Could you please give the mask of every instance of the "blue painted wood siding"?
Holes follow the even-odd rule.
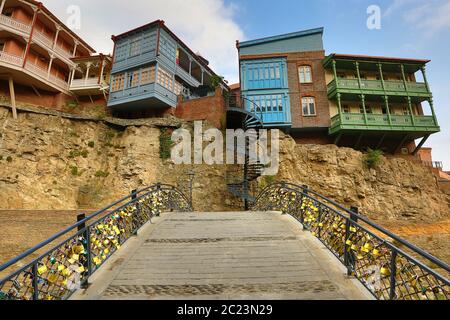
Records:
[[[265,126],[271,126],[275,125],[284,126],[290,126],[291,122],[290,101],[288,93],[286,90],[281,91],[277,90],[273,91],[272,90],[258,93],[247,93],[244,95],[245,109],[261,117]]]
[[[245,99],[245,108],[249,111],[261,116],[265,125],[273,125],[288,126],[291,124],[290,101],[288,93],[287,62],[285,58],[275,58],[271,59],[247,60],[241,60],[242,95]]]
[[[119,40],[116,43],[112,73],[120,72],[132,68],[154,61],[156,57],[157,41],[157,32],[155,27],[151,29],[142,31]]]
[[[288,88],[287,75],[287,67],[286,58],[280,59],[249,60],[241,61],[241,72],[243,85],[242,88],[243,91],[265,89],[277,89]]]
[[[177,42],[163,29],[160,30],[159,43],[159,55],[157,55],[157,46],[158,34],[157,27],[137,32],[116,41],[116,45],[113,66],[111,74],[112,78],[110,88],[110,97],[107,106],[111,106],[123,104],[125,108],[128,102],[134,102],[141,99],[147,99],[150,97],[155,97],[174,108],[177,103],[177,95],[159,84],[156,78],[155,83],[141,85],[141,70],[151,65],[156,65],[156,77],[158,73],[158,68],[162,68],[171,77],[175,84],[175,75],[177,75],[191,86],[199,86],[200,83],[177,65],[176,60],[176,54],[178,47]],[[124,74],[125,80],[125,84],[122,90],[113,92],[113,78],[119,74]],[[134,86],[129,84],[129,75],[135,72],[139,72],[139,79],[134,82]]]

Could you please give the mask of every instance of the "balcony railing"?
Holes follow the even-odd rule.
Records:
[[[69,59],[73,58],[73,57],[72,53],[69,52],[57,45],[56,44],[54,51],[59,54],[63,56],[64,58]]]
[[[409,128],[419,130],[427,130],[430,128],[434,128],[439,127],[433,116],[416,116],[411,117],[411,115],[393,115],[389,116],[384,114],[367,114],[367,117],[360,113],[343,113],[341,119],[340,115],[334,116],[331,120],[331,130],[334,131],[341,126],[349,126],[360,127],[366,129],[369,127],[379,127],[385,130],[396,130],[404,128],[408,129]]]
[[[4,15],[0,15],[0,24],[7,26],[15,30],[28,34],[31,32],[31,25],[26,24],[17,20],[16,20]]]
[[[98,82],[98,78],[90,78],[88,79],[74,79],[71,83],[70,88],[73,89],[79,89],[95,87],[100,87],[100,85]]]
[[[36,30],[33,33],[33,39],[37,40],[43,44],[45,46],[51,49],[53,48],[53,43],[54,43],[53,39],[51,39],[44,34]]]
[[[360,88],[358,79],[338,79],[338,83],[336,85],[336,80],[333,80],[328,86],[328,93],[336,92],[334,91],[339,90],[348,90],[352,92],[359,90],[384,93],[385,92],[388,94],[402,94],[406,95],[407,91],[411,94],[416,94],[425,95],[429,94],[428,89],[425,83],[411,82],[407,82],[406,87],[403,81],[384,81],[384,88],[382,80],[361,80],[361,88]]]
[[[0,61],[2,61],[11,64],[21,67],[22,67],[23,62],[23,58],[15,55],[10,54],[6,52],[0,51]]]
[[[439,161],[421,161],[424,166],[433,168],[442,170],[443,168],[443,162]]]
[[[25,69],[45,80],[65,90],[68,90],[68,83],[64,80],[57,77],[53,75],[48,73],[48,70],[38,66],[28,61],[25,66]]]

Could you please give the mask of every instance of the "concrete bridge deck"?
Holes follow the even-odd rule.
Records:
[[[91,284],[88,289],[80,290],[73,295],[71,299],[332,299],[371,299],[372,297],[358,281],[345,275],[345,269],[329,251],[308,232],[302,231],[301,225],[290,216],[283,216],[279,213],[250,213],[246,212],[228,213],[174,213],[166,214],[143,227],[137,237],[131,239],[98,271],[89,279]]]

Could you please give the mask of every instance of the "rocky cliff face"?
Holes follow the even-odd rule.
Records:
[[[0,209],[74,209],[81,208],[98,209],[128,194],[131,190],[159,182],[169,183],[187,189],[187,170],[194,169],[196,173],[194,184],[194,205],[197,210],[227,210],[236,209],[238,202],[227,193],[224,181],[226,168],[222,166],[197,166],[193,168],[186,166],[176,166],[160,159],[160,128],[147,126],[107,126],[101,121],[72,120],[55,116],[30,113],[20,113],[18,120],[13,120],[8,108],[0,108]]]
[[[450,212],[446,197],[438,188],[436,180],[429,170],[422,166],[400,158],[383,158],[377,169],[368,169],[363,163],[363,153],[347,148],[339,148],[334,145],[298,145],[288,136],[284,136],[280,144],[281,156],[280,172],[276,180],[285,180],[307,185],[312,189],[321,193],[346,206],[356,206],[360,208],[361,212],[376,220],[393,219],[400,219],[432,221],[450,216]]]
[[[104,121],[76,120],[28,112],[19,113],[19,120],[12,120],[9,109],[0,107],[0,209],[55,209],[100,208],[128,194],[131,190],[157,182],[161,182],[178,185],[186,190],[187,182],[187,171],[193,169],[196,173],[194,184],[194,206],[199,211],[214,211],[238,209],[240,202],[227,192],[225,182],[226,166],[177,166],[160,159],[160,127],[147,124],[132,126],[124,124],[106,125]],[[353,150],[334,146],[298,145],[288,136],[283,136],[281,143],[281,164],[278,179],[304,184],[346,205],[356,205],[373,218],[385,219],[398,218],[421,220],[436,220],[449,214],[446,198],[438,189],[433,175],[425,168],[401,159],[385,159],[377,169],[369,170],[364,167],[361,153]],[[261,185],[268,179],[261,178]]]

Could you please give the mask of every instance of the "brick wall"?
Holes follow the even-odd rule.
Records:
[[[18,107],[23,106],[29,106],[52,110],[76,114],[90,115],[94,116],[105,115],[107,112],[105,100],[103,96],[93,96],[91,101],[89,97],[78,97],[78,102],[75,104],[75,98],[62,93],[50,92],[38,89],[40,96],[36,94],[32,88],[15,83],[14,86],[16,97],[16,103]],[[0,104],[9,104],[10,102],[9,85],[7,80],[0,80]]]
[[[330,127],[330,115],[329,104],[327,96],[327,88],[325,78],[325,72],[321,62],[325,57],[325,51],[316,51],[312,52],[287,53],[288,77],[292,119],[292,128],[325,127]],[[303,116],[301,101],[302,97],[314,97],[316,105],[316,116],[307,117]],[[298,67],[303,65],[310,66],[312,70],[312,83],[308,84],[301,84],[299,80]]]
[[[217,88],[214,96],[201,98],[190,100],[180,100],[175,111],[175,116],[182,119],[189,121],[200,120],[206,120],[218,128],[222,128],[223,119],[226,115],[226,108],[224,99],[220,88]]]

